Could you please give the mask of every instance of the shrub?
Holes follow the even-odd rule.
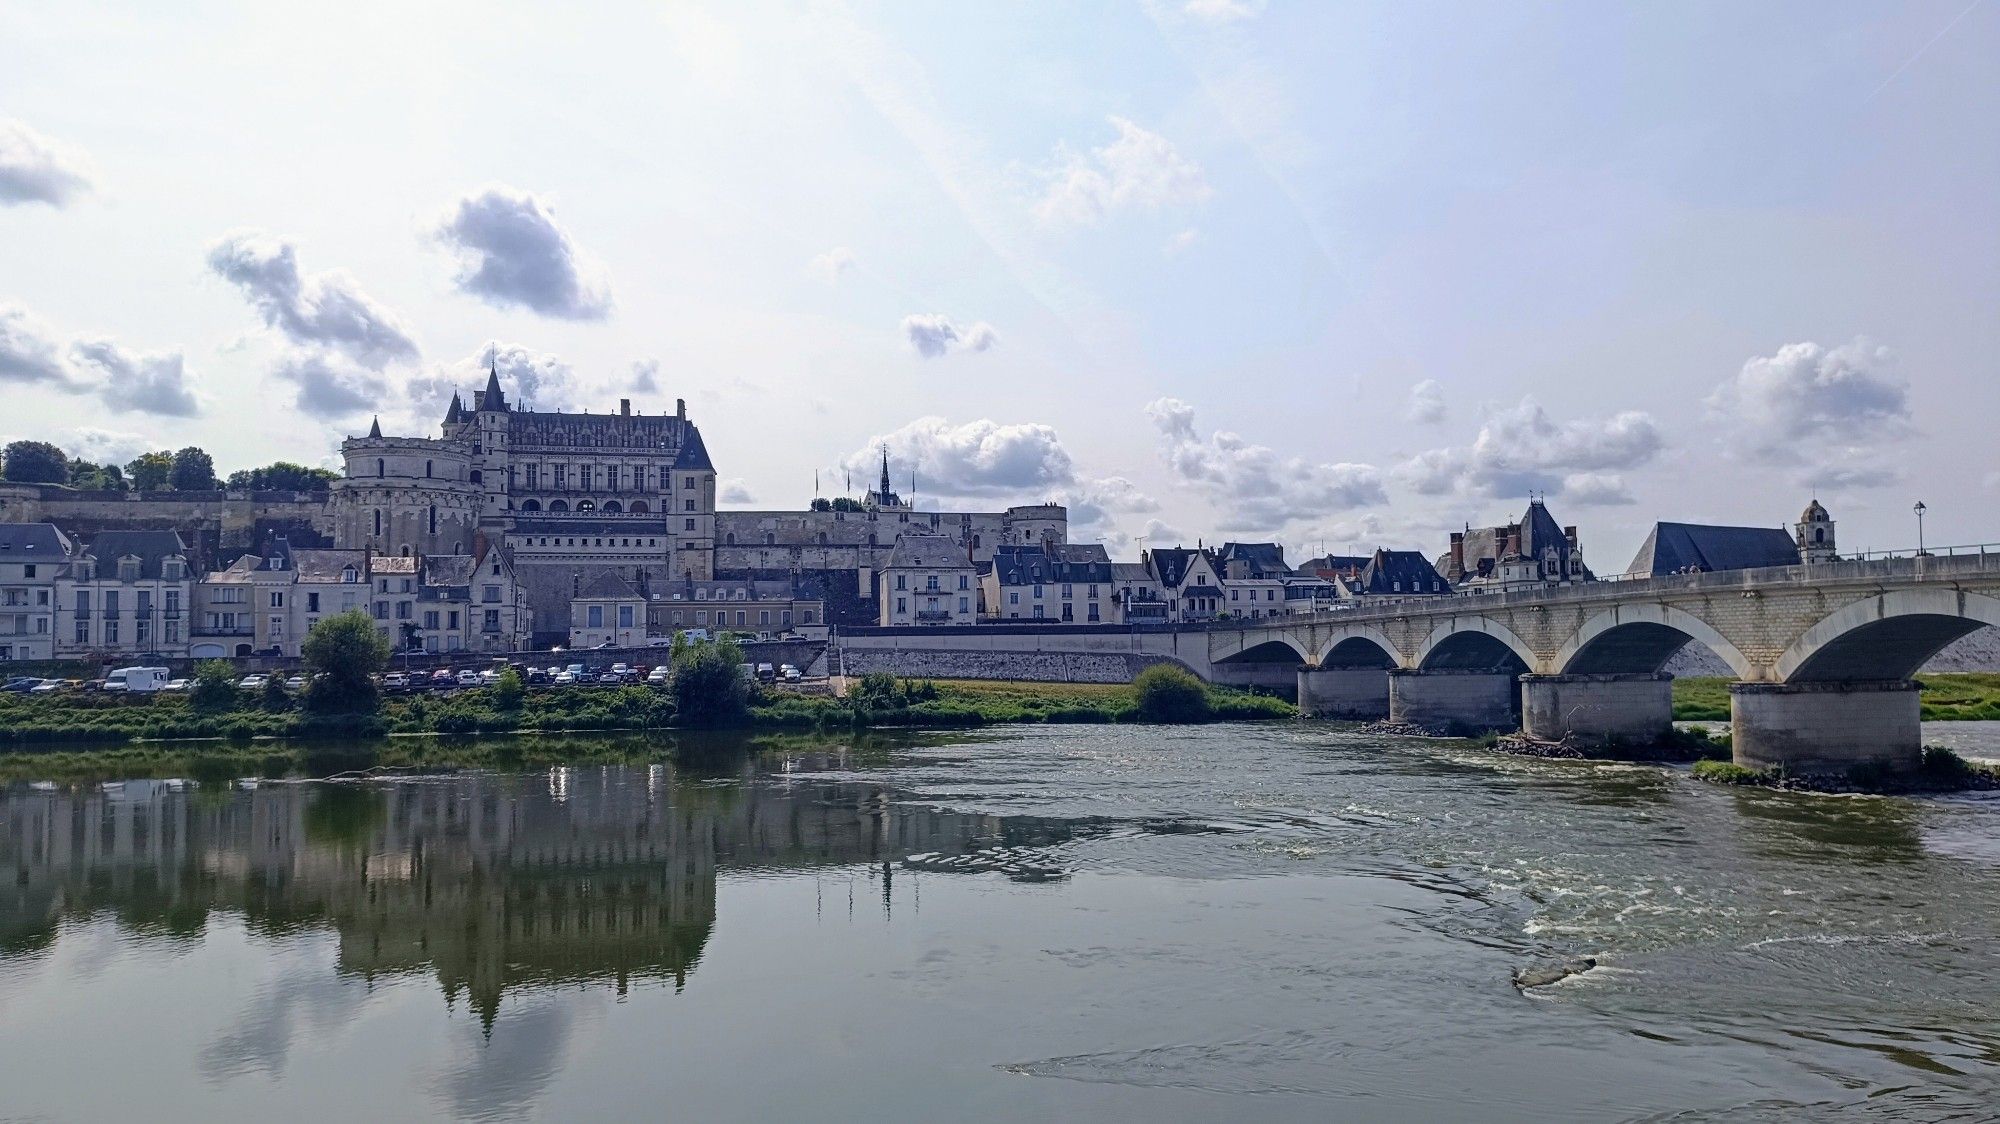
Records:
[[[1766,783],[1770,778],[1766,773],[1738,765],[1728,761],[1707,759],[1696,762],[1692,767],[1692,773],[1695,777],[1716,783],[1732,785],[1756,785]]]
[[[522,707],[525,696],[525,685],[520,675],[516,670],[509,668],[501,674],[491,690],[491,698],[497,708],[507,711],[516,711]]]
[[[1205,687],[1198,678],[1184,668],[1169,664],[1157,664],[1142,671],[1133,681],[1137,718],[1141,721],[1163,723],[1188,723],[1207,721],[1211,716],[1212,710]]]
[[[740,669],[742,651],[734,641],[727,639],[687,644],[674,658],[671,688],[675,716],[681,726],[714,727],[741,724],[748,716],[748,691]]]
[[[238,701],[233,666],[224,660],[210,660],[199,664],[190,693],[190,705],[197,711],[205,713],[218,713],[232,709]]]
[[[260,704],[262,709],[268,712],[281,713],[291,709],[292,700],[281,676],[274,673],[265,679]]]
[[[301,649],[311,677],[307,693],[308,708],[318,713],[373,713],[379,704],[375,676],[389,659],[389,644],[366,613],[358,609],[325,617],[313,626]]]

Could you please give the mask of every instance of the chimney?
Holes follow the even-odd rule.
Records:
[[[1571,549],[1575,549],[1578,542],[1578,533],[1576,525],[1570,525],[1563,528],[1564,533],[1568,544]]]
[[[680,398],[676,398],[676,415],[678,419],[684,422],[686,419],[686,413],[685,400]]]
[[[621,416],[630,416],[631,412],[630,401],[628,398],[620,398],[620,410]]]
[[[1456,572],[1464,572],[1464,534],[1460,532],[1451,532],[1450,537],[1450,550],[1451,568]]]

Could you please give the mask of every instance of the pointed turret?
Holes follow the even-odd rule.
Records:
[[[485,411],[489,410],[496,411],[505,410],[505,399],[497,376],[497,347],[490,353],[489,368],[489,378],[484,391],[480,394],[477,406],[479,410]]]
[[[371,427],[368,436],[371,438],[381,438],[383,435],[379,423],[379,414],[371,421]]]
[[[888,450],[885,443],[881,450],[881,476],[878,494],[878,503],[885,506],[890,503],[891,487],[889,472]]]
[[[465,413],[459,393],[455,390],[448,409],[444,422],[446,426],[458,424],[462,421]]]
[[[673,467],[677,470],[706,471],[713,471],[713,465],[697,427],[690,424],[684,427],[684,436]]]

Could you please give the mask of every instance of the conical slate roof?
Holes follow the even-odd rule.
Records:
[[[673,468],[680,470],[713,471],[713,465],[697,427],[688,424]]]

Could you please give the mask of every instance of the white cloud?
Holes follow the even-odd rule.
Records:
[[[912,347],[925,358],[938,358],[952,351],[986,351],[998,343],[997,331],[982,321],[961,329],[943,314],[913,314],[904,318],[901,327]]]
[[[1053,427],[1039,423],[1003,424],[984,418],[954,426],[942,417],[922,417],[889,434],[874,437],[842,463],[855,482],[870,485],[879,477],[881,448],[886,444],[891,458],[892,486],[900,491],[908,488],[912,467],[917,471],[919,494],[935,497],[1004,497],[1016,503],[1036,502],[1075,482],[1074,466]]]
[[[283,357],[272,371],[274,377],[295,384],[295,404],[302,413],[318,420],[333,421],[366,412],[380,411],[389,392],[382,375],[326,351],[301,351]]]
[[[1199,164],[1182,156],[1168,140],[1116,115],[1109,119],[1120,135],[1117,139],[1086,154],[1059,152],[1060,166],[1050,174],[1046,191],[1034,210],[1043,221],[1058,224],[1092,225],[1121,210],[1155,211],[1199,205],[1213,195]]]
[[[17,305],[0,304],[0,382],[51,384],[62,389],[73,389],[73,375],[64,360],[60,343],[53,328],[29,311]]]
[[[1564,477],[1561,493],[1564,499],[1578,504],[1603,506],[1628,505],[1636,503],[1622,476],[1614,473],[1575,473]]]
[[[61,208],[90,193],[94,186],[84,158],[36,132],[17,119],[0,119],[0,205],[39,203]]]
[[[1160,510],[1160,503],[1124,476],[1111,476],[1081,481],[1072,487],[1056,493],[1055,498],[1067,507],[1070,539],[1077,542],[1101,542],[1114,554],[1121,552],[1133,539],[1118,526],[1122,515],[1154,513]]]
[[[634,393],[650,394],[659,393],[658,375],[660,364],[657,359],[646,359],[634,362],[631,369],[630,388]]]
[[[1163,252],[1170,257],[1177,256],[1195,244],[1199,237],[1197,229],[1187,228],[1171,236],[1164,245]]]
[[[1420,424],[1434,424],[1442,422],[1447,417],[1447,402],[1441,386],[1434,380],[1424,380],[1411,389],[1406,417],[1411,421]]]
[[[735,504],[748,504],[756,502],[754,495],[746,482],[739,478],[726,478],[720,482],[719,498],[721,502]]]
[[[206,262],[215,273],[238,287],[270,328],[276,328],[296,344],[337,349],[356,361],[378,370],[392,361],[414,361],[420,352],[408,328],[397,315],[368,296],[346,271],[331,270],[308,276],[301,274],[294,245],[258,231],[237,231],[212,245]]]
[[[1649,463],[1665,445],[1657,424],[1648,413],[1629,411],[1606,417],[1556,423],[1532,397],[1524,397],[1518,405],[1489,413],[1470,447],[1437,448],[1418,454],[1396,467],[1392,476],[1418,494],[1487,497],[1525,497],[1530,490],[1564,495],[1572,484],[1601,502],[1613,502],[1623,482],[1603,475],[1631,470]]]
[[[74,459],[81,459],[103,464],[123,465],[143,453],[159,447],[156,442],[140,434],[89,427],[78,427],[70,432],[69,436],[55,441]]]
[[[1255,17],[1264,10],[1264,0],[1185,0],[1181,10],[1188,16],[1210,23],[1229,23]]]
[[[437,236],[458,254],[462,266],[454,281],[460,290],[499,307],[523,306],[545,316],[574,320],[605,319],[614,305],[602,268],[581,252],[555,220],[553,209],[531,193],[497,185],[461,198],[436,230]]]
[[[1155,518],[1147,520],[1139,537],[1144,540],[1145,545],[1148,549],[1178,546],[1191,541],[1184,531],[1178,527]]]
[[[1727,426],[1731,447],[1768,461],[1795,461],[1817,444],[1829,442],[1870,442],[1904,434],[1909,416],[1906,385],[1896,374],[1896,357],[1891,350],[1858,337],[1850,343],[1829,349],[1811,341],[1784,345],[1774,355],[1749,359],[1735,377],[1717,387],[1705,402],[1713,416]]]
[[[509,404],[542,410],[577,409],[590,404],[582,400],[584,389],[570,364],[556,356],[516,344],[498,343],[455,361],[433,365],[429,373],[412,378],[405,383],[406,394],[422,413],[425,407],[433,408],[441,415],[454,389],[464,391],[464,405],[472,406],[470,391],[483,390],[491,370],[496,370]]]
[[[141,353],[128,351],[109,339],[85,339],[72,344],[71,351],[77,360],[101,371],[103,379],[97,387],[98,396],[111,410],[190,418],[200,412],[201,406],[180,352]]]
[[[1161,435],[1161,453],[1170,470],[1204,492],[1222,515],[1221,529],[1274,533],[1285,524],[1387,501],[1380,471],[1373,465],[1352,463],[1315,463],[1298,456],[1285,456],[1227,431],[1216,431],[1205,437],[1197,433],[1193,408],[1179,399],[1159,398],[1144,409]]]
[[[815,256],[808,264],[808,271],[830,284],[838,282],[844,275],[856,267],[856,259],[854,253],[846,247],[835,247],[823,253]]]

